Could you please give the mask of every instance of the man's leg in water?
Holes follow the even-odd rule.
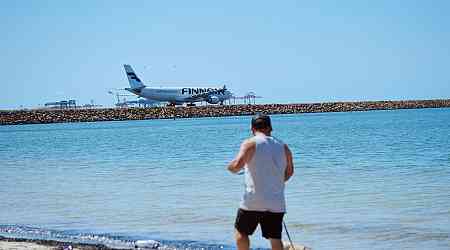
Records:
[[[270,238],[270,242],[271,244],[272,250],[282,250],[283,248],[282,242],[281,239],[276,239]]]
[[[238,250],[249,250],[249,246],[250,244],[249,240],[249,236],[245,234],[240,232],[237,230],[235,230],[235,237]]]

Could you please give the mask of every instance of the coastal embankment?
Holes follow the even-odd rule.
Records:
[[[336,102],[316,103],[294,104],[274,104],[240,105],[207,106],[185,107],[163,107],[141,108],[119,108],[97,109],[66,109],[56,110],[40,109],[34,110],[0,111],[0,125],[38,124],[53,123],[82,122],[110,121],[133,120],[160,119],[192,118],[207,117],[241,116],[246,115],[252,115],[257,113],[276,114],[312,113],[329,112],[342,112],[359,111],[382,110],[407,109],[438,108],[450,107],[450,99],[441,99],[437,100],[419,100],[397,101],[375,101],[353,102]]]

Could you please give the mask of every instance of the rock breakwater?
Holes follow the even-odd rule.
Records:
[[[441,99],[439,100],[420,100],[398,101],[381,101],[347,102],[311,103],[299,104],[277,104],[243,105],[207,106],[187,107],[164,107],[142,108],[120,108],[98,109],[76,109],[54,110],[37,110],[15,111],[0,111],[0,125],[38,124],[53,123],[82,122],[111,121],[134,120],[157,119],[193,118],[204,117],[215,117],[232,116],[253,115],[257,113],[278,114],[310,113],[329,112],[342,112],[359,111],[382,110],[405,109],[438,108],[450,107],[450,99]]]

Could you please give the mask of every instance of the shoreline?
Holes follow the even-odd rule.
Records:
[[[97,244],[77,243],[60,241],[50,240],[33,239],[19,238],[13,238],[0,236],[0,250],[128,250],[130,249],[111,248],[101,244]],[[311,250],[311,248],[301,245],[295,244],[294,246],[296,250]],[[293,249],[288,241],[283,241],[283,249],[286,250],[293,250]],[[159,249],[159,247],[153,248],[140,248],[134,247],[137,249]],[[196,249],[195,247],[190,249]]]
[[[128,108],[81,109],[63,109],[49,110],[45,109],[35,110],[0,111],[0,125],[13,125],[36,124],[86,122],[138,120],[167,119],[195,118],[208,117],[244,116],[253,115],[257,113],[265,113],[270,115],[277,114],[323,113],[332,112],[345,112],[406,109],[445,108],[450,108],[450,99],[437,99],[433,100],[417,100],[395,101],[372,101],[350,102],[336,102],[293,104],[259,104],[211,106],[177,107]]]
[[[59,241],[51,240],[29,239],[23,238],[12,238],[0,236],[0,249],[5,250],[16,250],[20,249],[29,250],[59,250],[70,249],[67,247],[71,246],[73,250],[122,250],[120,249],[110,248],[104,245],[98,244],[94,244],[76,243]]]

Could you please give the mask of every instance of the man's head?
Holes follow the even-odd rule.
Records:
[[[269,136],[272,130],[271,121],[270,116],[262,114],[258,114],[252,118],[251,124],[251,128],[254,135],[256,131],[257,132],[261,132]]]

